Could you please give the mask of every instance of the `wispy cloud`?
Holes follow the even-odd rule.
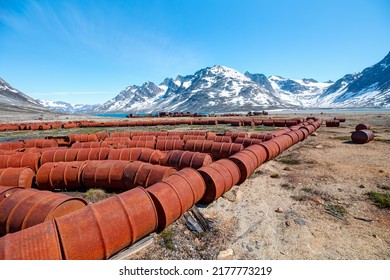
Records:
[[[170,68],[180,65],[199,64],[199,52],[193,42],[179,42],[170,31],[156,26],[148,26],[147,22],[141,22],[134,19],[118,6],[97,1],[86,1],[77,6],[68,1],[25,1],[22,9],[4,11],[0,10],[0,22],[30,38],[38,44],[55,44],[59,52],[66,50],[70,52],[74,51],[84,53],[91,59],[103,59],[127,66],[133,66],[143,64],[148,67],[159,67]]]

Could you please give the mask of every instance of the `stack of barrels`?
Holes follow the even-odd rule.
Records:
[[[373,140],[374,138],[374,133],[370,130],[371,128],[370,124],[364,123],[360,123],[362,124],[358,124],[355,128],[355,130],[351,135],[351,139],[353,143],[360,144],[364,144],[369,142]]]

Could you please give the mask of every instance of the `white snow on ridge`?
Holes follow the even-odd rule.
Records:
[[[56,102],[48,100],[39,100],[38,102],[45,107],[60,108],[67,108],[66,104],[60,104]],[[72,104],[68,104],[71,105],[73,107],[74,105]]]
[[[158,87],[165,93],[167,91],[168,87],[164,85],[159,85]]]
[[[186,88],[190,87],[191,83],[191,81],[187,81],[185,82],[181,85],[185,88]]]
[[[292,80],[304,86],[309,87],[313,87],[321,89],[326,88],[332,85],[334,83],[322,82],[312,82],[306,83],[302,80],[298,80],[300,79],[296,80]]]

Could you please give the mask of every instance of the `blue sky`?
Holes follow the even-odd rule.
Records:
[[[102,103],[114,97],[128,85],[140,85],[147,80],[159,84],[165,78],[192,74],[199,69],[215,65],[225,65],[241,72],[262,73],[266,75],[278,75],[291,78],[313,78],[320,81],[335,80],[348,73],[356,72],[380,61],[390,50],[390,0],[329,0],[325,1],[285,0],[276,1],[256,0],[168,0],[164,1],[142,0],[112,1],[66,0],[38,1],[0,0],[0,76],[16,88],[35,98],[90,104]]]

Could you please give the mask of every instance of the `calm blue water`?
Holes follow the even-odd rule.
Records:
[[[128,114],[124,113],[120,113],[114,114],[106,113],[108,114],[97,114],[94,116],[107,117],[121,118],[125,118]]]

